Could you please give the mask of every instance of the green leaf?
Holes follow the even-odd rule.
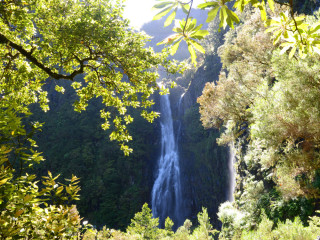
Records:
[[[187,41],[188,46],[188,50],[191,56],[191,60],[195,67],[196,65],[197,62],[196,61],[197,56],[196,58],[196,53],[192,45],[188,42]]]
[[[195,49],[204,54],[205,53],[205,49],[197,42],[193,40],[190,40],[190,43],[193,45]]]
[[[320,29],[320,23],[318,23],[316,24],[311,27],[310,34],[313,34],[319,31]]]
[[[190,5],[188,4],[182,4],[181,2],[181,6],[184,13],[188,14],[188,13],[190,9]]]
[[[259,7],[261,15],[261,17],[262,21],[266,21],[267,19],[267,13],[264,1],[262,1]]]
[[[230,17],[232,21],[237,23],[241,22],[240,21],[238,17],[234,12],[227,8],[226,9],[226,14],[227,12],[229,19]]]
[[[287,21],[287,17],[285,13],[281,12],[280,11],[280,15],[282,19],[286,22]]]
[[[218,6],[214,8],[208,12],[208,16],[206,22],[210,22],[214,20],[220,8],[219,6]]]
[[[56,85],[55,88],[56,91],[62,93],[63,95],[65,91],[64,87]]]
[[[161,11],[153,17],[153,20],[158,20],[160,19],[167,14],[172,10],[172,6],[168,7]]]
[[[206,30],[199,30],[190,35],[190,37],[195,38],[199,40],[203,39],[205,36],[209,34],[210,33]]]
[[[227,25],[227,19],[228,17],[226,12],[226,8],[224,7],[222,7],[220,11],[220,23],[219,27],[223,26],[221,27],[225,28]]]
[[[280,28],[277,26],[274,27],[271,27],[265,30],[266,33],[273,32],[275,30]]]
[[[58,195],[63,191],[64,187],[63,186],[59,186],[56,191],[56,195]]]
[[[178,33],[182,33],[183,31],[183,29],[179,27],[176,27],[171,30]]]
[[[201,27],[204,25],[202,24],[201,24],[197,26],[192,30],[195,32],[196,32],[201,29]]]
[[[2,185],[6,183],[9,179],[10,178],[5,178],[1,180],[0,181],[0,185]]]
[[[268,2],[269,6],[273,13],[274,11],[274,0],[268,0]]]
[[[241,11],[242,13],[244,9],[244,6],[248,3],[245,3],[245,0],[239,0],[235,1],[235,3],[233,7]]]
[[[210,7],[220,6],[219,5],[217,2],[208,2],[200,4],[196,7],[202,9]]]
[[[291,59],[296,52],[297,47],[295,46],[293,47],[292,48],[289,54],[289,59]]]
[[[301,33],[309,31],[308,30],[309,25],[305,23],[302,23],[298,25],[298,31]]]
[[[280,29],[278,32],[277,30],[274,34],[274,39],[273,44],[279,43],[277,42],[280,40],[282,33]]]
[[[164,2],[156,4],[152,7],[152,10],[157,10],[162,8],[166,6],[175,3],[172,1],[166,1],[168,2]]]
[[[186,26],[185,31],[188,32],[194,29],[196,25],[197,20],[195,18],[193,19],[194,18],[189,18],[189,19]]]
[[[165,22],[164,25],[164,27],[166,27],[170,25],[175,18],[176,16],[176,10],[178,9],[175,9],[168,17]]]
[[[180,42],[181,44],[182,39],[178,40],[180,41],[175,42],[172,46],[170,50],[170,54],[173,55],[175,54],[178,49]]]

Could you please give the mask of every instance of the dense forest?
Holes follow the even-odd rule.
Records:
[[[319,157],[320,97],[319,2],[311,0],[299,1],[208,1],[201,6],[210,10],[189,10],[182,1],[160,1],[156,8],[169,7],[157,16],[169,14],[168,18],[146,24],[143,29],[146,33],[132,30],[122,15],[124,5],[123,1],[108,1],[4,0],[0,4],[0,140],[0,239],[277,239],[317,239],[320,235],[320,168]],[[180,209],[184,222],[178,225],[169,218],[164,219],[154,216],[151,195],[161,153],[161,139],[164,113],[159,117],[162,94],[168,94],[171,105],[172,121],[180,161],[181,203]],[[196,27],[196,21],[184,20],[185,27],[174,27],[174,37],[165,38],[172,32],[162,28],[162,24],[169,25],[177,15],[203,22],[208,15],[209,25],[204,25],[205,30]],[[192,57],[183,62],[174,60],[170,55],[179,50],[176,59],[183,60],[188,50]],[[166,38],[163,43],[174,45],[164,50],[155,44]],[[174,13],[175,4],[180,4],[184,11]],[[186,45],[179,41],[187,35]],[[145,33],[156,36],[151,41]],[[274,20],[266,20],[263,15],[264,10],[267,17]],[[164,88],[157,85],[160,80]]]

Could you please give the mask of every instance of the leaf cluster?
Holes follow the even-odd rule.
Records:
[[[79,189],[76,177],[71,178],[71,184],[67,185],[61,185],[55,182],[56,177],[52,177],[50,172],[46,180],[41,182],[45,187],[41,189],[35,175],[24,174],[19,177],[14,177],[14,171],[8,163],[8,155],[11,151],[2,146],[0,156],[0,207],[1,211],[0,216],[0,235],[1,239],[33,238],[40,239],[51,239],[55,238],[68,239],[78,239],[80,236],[80,231],[81,227],[80,223],[81,219],[75,205],[70,204],[77,199]],[[67,193],[61,198],[62,187],[67,188]],[[55,200],[58,197],[65,201],[59,203]]]
[[[298,49],[299,56],[303,58],[310,54],[320,54],[319,47],[319,29],[320,24],[318,20],[312,24],[307,21],[304,16],[295,16],[293,1],[289,1],[288,3],[277,2],[273,0],[235,0],[232,8],[231,5],[231,0],[214,0],[210,1],[206,1],[198,5],[197,8],[202,9],[209,9],[208,13],[207,22],[211,22],[218,16],[220,22],[219,27],[224,29],[228,26],[233,29],[235,24],[240,24],[239,14],[243,12],[246,6],[250,6],[254,8],[259,9],[261,18],[265,25],[269,27],[267,31],[273,33],[274,42],[275,44],[281,39],[282,54],[291,48],[289,56],[291,57],[295,55]],[[179,4],[184,7],[184,2],[178,1],[169,2],[165,0],[157,0],[161,2],[156,5],[155,9],[160,9],[169,5],[175,6],[175,9],[167,19],[165,26],[168,26],[173,20],[175,16],[175,12],[179,6]],[[155,19],[158,19],[164,16],[171,11],[171,7],[167,7],[156,15]],[[275,10],[277,5],[285,5],[289,10],[286,12],[281,11],[275,14]],[[196,57],[193,49],[188,49],[190,53],[192,62],[196,65]],[[179,22],[184,25],[183,30],[188,23],[189,15],[191,9],[190,7],[185,20]],[[188,41],[188,38],[184,29],[181,39]],[[163,43],[172,44],[176,44],[172,42],[166,41]],[[272,13],[268,13],[268,6]],[[189,2],[192,7],[193,0]]]
[[[126,126],[134,120],[127,112],[127,107],[140,108],[144,117],[151,122],[158,114],[146,110],[154,104],[150,97],[157,88],[156,81],[158,76],[156,69],[161,66],[173,73],[178,71],[179,67],[167,60],[168,52],[156,53],[150,48],[144,46],[149,37],[129,30],[127,21],[122,20],[123,5],[119,2],[81,1],[69,1],[61,2],[53,0],[29,0],[22,3],[14,1],[4,1],[0,10],[0,44],[1,48],[0,52],[2,60],[0,84],[2,97],[9,103],[11,109],[18,108],[25,115],[28,111],[28,105],[38,102],[45,111],[49,110],[47,94],[42,88],[48,78],[58,81],[65,79],[70,81],[72,86],[78,95],[78,99],[74,104],[75,111],[82,111],[86,109],[89,100],[93,98],[100,98],[105,106],[101,110],[101,117],[105,120],[101,127],[108,130],[111,125],[115,127],[110,135],[110,139],[118,141],[126,156],[133,150],[126,145],[132,138],[129,133]],[[57,86],[56,91],[64,92],[62,86]],[[85,81],[80,81],[81,77]],[[16,101],[16,105],[11,101]]]

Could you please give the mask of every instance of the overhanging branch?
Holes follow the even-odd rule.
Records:
[[[11,41],[7,38],[1,33],[0,34],[0,44],[8,44],[8,45],[16,50],[24,56],[31,62],[48,74],[51,77],[58,80],[60,79],[64,79],[73,81],[74,77],[78,75],[83,73],[86,66],[85,62],[90,60],[94,60],[98,59],[98,56],[94,57],[91,56],[87,58],[82,59],[76,58],[80,65],[80,69],[74,70],[71,74],[67,75],[57,73],[52,71],[52,69],[47,67],[32,55],[32,52],[29,52],[26,50],[21,46]]]

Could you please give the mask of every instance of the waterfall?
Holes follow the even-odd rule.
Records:
[[[168,94],[160,96],[161,114],[161,155],[158,162],[158,169],[157,176],[152,189],[152,211],[154,217],[159,217],[160,225],[163,226],[165,219],[169,216],[175,224],[175,227],[182,225],[184,221],[182,211],[182,198],[180,178],[180,173],[179,158],[176,140],[174,134],[173,122],[169,98]]]
[[[183,115],[183,111],[182,110],[181,105],[185,91],[180,97],[178,103],[178,115],[179,117]],[[181,121],[179,121],[178,126],[178,130],[176,136],[176,143],[179,144],[181,133]]]
[[[234,167],[235,159],[235,153],[234,144],[232,143],[230,144],[229,145],[229,160],[228,164],[229,174],[229,182],[228,197],[228,201],[232,202],[234,201],[234,197],[233,194],[235,189],[236,181],[236,176]]]

